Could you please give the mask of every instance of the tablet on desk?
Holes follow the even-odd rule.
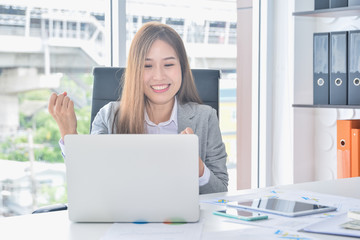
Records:
[[[285,216],[292,217],[307,215],[319,213],[333,211],[337,209],[334,207],[328,206],[309,203],[295,201],[275,198],[260,198],[256,199],[248,200],[244,200],[233,202],[229,202],[227,205],[231,207],[235,207],[239,208],[250,209],[281,215]]]

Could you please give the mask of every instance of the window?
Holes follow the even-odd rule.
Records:
[[[65,168],[58,144],[60,137],[55,121],[51,117],[47,110],[47,103],[51,92],[59,92],[67,91],[75,102],[78,119],[79,132],[89,133],[91,96],[92,88],[92,70],[93,66],[106,64],[105,53],[107,40],[109,35],[105,29],[105,8],[109,4],[109,0],[95,0],[83,1],[84,9],[62,3],[45,1],[41,4],[29,6],[17,1],[10,5],[0,5],[0,83],[1,87],[0,98],[0,109],[1,113],[0,121],[0,215],[7,216],[30,213],[33,209],[55,203],[67,202],[65,178]]]
[[[110,39],[107,10],[110,5],[110,0],[79,0],[70,5],[68,1],[52,2],[43,0],[31,6],[25,5],[19,0],[10,5],[0,4],[0,109],[2,113],[0,119],[0,215],[9,216],[29,213],[41,206],[56,203],[66,202],[65,166],[58,145],[60,135],[56,124],[47,111],[48,98],[52,92],[60,93],[66,91],[75,102],[78,121],[78,131],[85,134],[89,132],[92,85],[92,67],[99,65],[107,65]],[[198,4],[194,7],[194,1],[127,0],[126,15],[127,48],[138,29],[146,22],[155,21],[166,23],[175,29],[183,39],[192,68],[222,69],[222,77],[220,81],[220,126],[229,157],[228,164],[230,175],[230,189],[235,189],[235,176],[230,172],[235,172],[236,158],[236,34],[236,2],[216,0],[200,2],[205,6]]]

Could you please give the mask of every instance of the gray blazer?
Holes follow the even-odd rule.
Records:
[[[191,127],[199,139],[199,147],[200,157],[203,161],[210,171],[210,178],[208,183],[199,187],[200,194],[220,192],[227,192],[228,176],[226,164],[227,155],[225,150],[225,146],[222,140],[216,110],[206,105],[202,105],[195,103],[187,103],[183,105],[178,104],[178,111],[177,115],[178,119],[178,131],[179,133],[187,127]],[[114,114],[119,102],[111,102],[100,109],[93,122],[91,134],[109,134],[113,133],[113,128]]]

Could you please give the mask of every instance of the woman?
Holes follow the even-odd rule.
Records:
[[[201,101],[196,90],[183,43],[179,35],[171,28],[166,25],[155,22],[151,22],[146,24],[138,31],[133,40],[130,48],[127,66],[124,78],[122,97],[116,102],[111,102],[101,109],[93,121],[91,134],[178,134],[196,134],[199,138],[199,182],[201,194],[227,191],[228,177],[226,166],[226,159],[227,155],[221,137],[216,111],[209,106],[201,105]],[[60,145],[64,145],[63,140],[66,134],[77,134],[77,124],[74,108],[74,104],[65,93],[57,95],[53,92],[49,101],[49,111],[58,124],[61,135]]]

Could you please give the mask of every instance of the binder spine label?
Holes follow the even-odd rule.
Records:
[[[330,35],[330,82],[329,87],[330,85],[330,104],[341,105],[347,105],[347,97],[348,99],[347,93],[348,89],[347,85],[347,32],[332,32]]]
[[[348,104],[355,105],[359,105],[360,103],[360,31],[358,30],[356,31],[350,31],[349,33],[348,50],[348,73],[349,71],[348,78]]]
[[[329,33],[315,33],[313,39],[313,82],[314,104],[329,104]]]

